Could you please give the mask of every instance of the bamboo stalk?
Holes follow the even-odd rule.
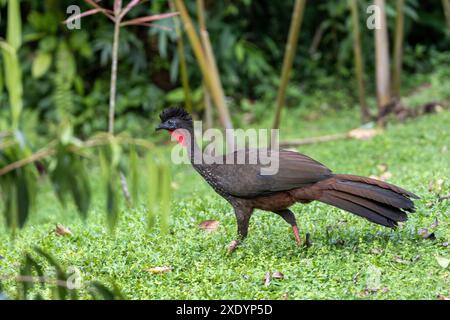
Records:
[[[177,16],[172,19],[174,20],[175,30],[177,38],[177,50],[179,59],[180,67],[180,75],[181,83],[183,88],[185,100],[185,108],[188,112],[192,113],[192,101],[191,92],[187,70],[187,66],[185,57],[184,44],[183,36],[180,29],[179,20]],[[175,11],[175,7],[173,1],[169,1],[169,6],[170,4],[171,11]]]
[[[380,28],[375,28],[375,38],[376,60],[376,79],[378,112],[379,116],[383,114],[385,106],[389,104],[391,100],[390,72],[389,61],[388,34],[386,18],[385,4],[385,0],[374,0],[374,4],[379,8],[380,16]],[[378,125],[382,126],[384,125],[383,121],[379,118]]]
[[[443,8],[444,8],[444,12],[446,19],[447,26],[450,30],[450,0],[442,0]]]
[[[212,67],[208,62],[205,51],[204,53],[200,39],[193,26],[192,21],[182,0],[175,0],[175,5],[180,13],[180,17],[183,22],[185,30],[189,38],[193,50],[202,73],[206,85],[218,110],[221,123],[225,129],[232,129],[232,124],[220,81],[217,68]]]
[[[357,0],[350,0],[349,4],[350,6],[352,16],[353,32],[354,41],[353,42],[354,58],[355,68],[358,86],[359,101],[361,113],[361,119],[363,123],[367,122],[370,118],[370,113],[366,101],[366,96],[364,78],[364,66],[362,57],[361,40],[359,24],[359,20],[358,7]]]
[[[393,59],[394,57],[393,66],[393,83],[392,92],[393,96],[399,100],[401,95],[401,82],[402,64],[403,48],[404,26],[404,0],[397,0],[397,5],[396,9],[397,13],[396,22],[395,35],[394,50]]]
[[[212,128],[213,124],[213,116],[211,106],[211,98],[206,86],[204,82],[202,83],[203,89],[204,95],[203,95],[205,111],[206,125],[207,129]],[[198,25],[199,23],[200,32],[205,31],[206,33],[206,23],[205,14],[204,1],[202,0],[197,0],[196,3],[197,7]]]
[[[276,103],[276,110],[273,124],[272,129],[278,129],[280,124],[281,113],[284,106],[285,100],[286,91],[290,73],[292,66],[297,44],[305,6],[306,0],[296,0],[292,16],[288,39],[286,46],[282,69],[280,85],[278,91]]]

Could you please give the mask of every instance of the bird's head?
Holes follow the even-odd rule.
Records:
[[[166,108],[168,109],[163,110],[159,116],[161,121],[155,130],[167,130],[181,145],[186,145],[187,135],[191,132],[193,127],[193,123],[191,115],[182,108],[178,107]]]

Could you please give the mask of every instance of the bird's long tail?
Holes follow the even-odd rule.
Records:
[[[414,194],[394,185],[370,178],[351,175],[342,175],[338,174],[329,179],[325,180],[317,185],[320,191],[320,195],[317,200],[350,212],[365,218],[372,222],[388,227],[395,228],[399,222],[407,221],[407,212],[415,212],[415,207],[412,199],[420,198]]]

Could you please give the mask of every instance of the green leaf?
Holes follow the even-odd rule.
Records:
[[[148,228],[150,229],[154,226],[156,219],[156,213],[158,209],[158,205],[157,201],[158,195],[158,168],[153,158],[153,155],[149,153],[146,160],[147,166],[147,205],[148,211],[147,220]]]
[[[161,178],[161,182],[160,187],[161,188],[160,207],[159,212],[160,210],[161,225],[162,231],[167,233],[169,228],[170,202],[171,204],[171,186],[170,167],[165,163],[163,163],[160,168],[161,174],[160,173]]]
[[[38,54],[33,61],[32,68],[32,76],[35,78],[39,78],[46,74],[50,67],[52,62],[52,58],[51,54],[43,52],[39,52]]]
[[[99,294],[103,300],[116,300],[117,298],[115,292],[111,290],[101,283],[96,281],[95,281],[91,283],[91,288],[90,286],[89,290],[94,299],[96,299]]]
[[[17,295],[18,299],[25,300],[27,299],[27,294],[28,292],[34,285],[32,281],[21,281],[21,286],[16,287],[18,290]],[[24,261],[20,270],[20,276],[26,276],[24,277],[32,276],[31,270],[32,268],[32,264],[30,255],[27,253],[25,257],[25,261]]]
[[[130,145],[129,164],[130,180],[132,200],[135,206],[138,204],[139,184],[139,168],[138,155],[136,151],[136,149],[134,145],[132,145],[131,147]]]
[[[445,269],[449,266],[450,262],[450,259],[444,257],[438,256],[436,256],[436,259],[438,263],[441,267]]]
[[[67,173],[69,181],[69,188],[71,192],[73,199],[82,218],[86,220],[88,211],[90,205],[91,195],[87,173],[80,159],[72,157],[72,161],[69,173]]]
[[[119,193],[117,189],[117,185],[119,184],[117,177],[117,172],[113,172],[110,176],[107,185],[107,219],[110,230],[113,231],[117,223],[119,214]]]
[[[7,40],[15,50],[18,50],[21,45],[22,41],[22,25],[20,11],[20,0],[9,0],[8,3],[7,29]]]
[[[40,248],[38,247],[34,247],[34,250],[40,255],[46,259],[50,265],[54,267],[56,271],[56,276],[58,281],[66,281],[67,279],[67,275],[61,267],[51,255]],[[60,285],[57,285],[56,288],[55,292],[57,296],[54,298],[63,300],[66,299],[68,293],[68,289],[64,286]]]
[[[28,183],[29,181],[25,176],[24,169],[26,168],[22,168],[17,171],[16,188],[17,204],[16,209],[17,207],[17,219],[19,227],[22,228],[24,225],[28,217],[30,206],[30,195]]]
[[[19,119],[23,106],[22,96],[23,92],[22,79],[22,75],[20,65],[18,58],[16,49],[9,43],[4,41],[0,41],[0,49],[2,50],[4,63],[5,82],[9,95],[10,108],[11,108],[12,125],[11,126],[13,130],[17,130],[18,128]]]

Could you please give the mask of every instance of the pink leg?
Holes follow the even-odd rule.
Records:
[[[301,245],[301,239],[299,233],[299,231],[297,225],[292,225],[292,228],[294,233],[295,239],[298,245]]]

